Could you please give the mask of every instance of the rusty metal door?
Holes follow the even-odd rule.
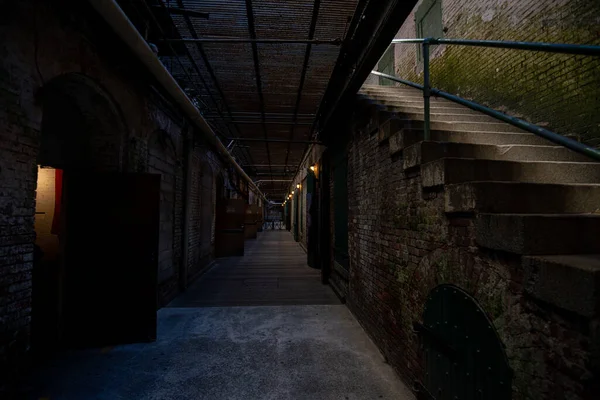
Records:
[[[418,382],[420,399],[443,400],[465,399],[470,400],[505,400],[511,398],[512,371],[509,366],[503,345],[493,325],[477,301],[466,292],[458,287],[444,284],[433,289],[426,302],[423,318],[423,325],[417,323],[416,327],[420,334],[426,371],[423,382]]]

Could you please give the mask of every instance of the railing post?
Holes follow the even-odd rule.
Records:
[[[422,48],[424,67],[423,66],[424,83],[424,88],[423,92],[424,104],[424,140],[427,141],[431,139],[430,124],[430,71],[429,67],[430,51],[430,40],[431,39],[427,38],[423,40]]]

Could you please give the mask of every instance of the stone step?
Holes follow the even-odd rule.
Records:
[[[420,142],[404,149],[404,169],[412,168],[444,157],[455,158],[471,158],[497,160],[522,161],[562,161],[585,162],[593,162],[590,158],[570,150],[562,146],[544,145],[517,145],[513,144],[505,145],[490,145],[446,142]]]
[[[422,186],[426,188],[458,183],[477,181],[498,181],[544,183],[600,183],[600,163],[587,162],[510,161],[460,158],[444,158],[421,165]]]
[[[463,113],[462,110],[432,110],[430,113],[430,118],[432,121],[453,122],[477,122],[498,123],[498,120],[484,114],[478,113],[475,114],[471,113]],[[424,121],[424,114],[421,112],[406,112],[388,108],[389,111],[393,111],[400,119],[410,119],[416,121]]]
[[[383,97],[406,96],[418,96],[423,97],[423,92],[417,89],[413,89],[409,88],[403,89],[398,88],[397,90],[391,91],[373,90],[369,89],[365,90],[361,90],[357,93],[364,95],[372,97]]]
[[[537,213],[541,214],[600,213],[600,185],[590,184],[550,184],[515,182],[470,182],[445,186],[445,213]]]
[[[531,256],[522,257],[522,263],[526,285],[525,289],[527,293],[537,299],[588,318],[596,317],[600,312],[600,254],[577,254],[575,255],[553,255]]]
[[[431,140],[438,142],[447,142],[496,145],[521,144],[524,145],[547,145],[552,143],[531,133],[483,132],[485,131],[461,131],[431,130]],[[392,154],[416,143],[423,141],[424,133],[422,129],[402,129],[392,132],[390,139],[390,144],[394,142],[396,146],[393,150],[390,145],[390,150]]]
[[[392,95],[384,94],[362,94],[377,102],[384,102],[392,104],[401,104],[407,102],[417,102],[423,104],[424,101],[422,93],[414,92],[415,93],[401,93]],[[430,97],[430,105],[435,104],[457,105],[457,103],[451,101],[444,98],[438,97]]]
[[[407,93],[410,94],[416,93],[422,96],[423,92],[419,89],[414,88],[407,86],[403,86],[389,87],[389,86],[384,88],[380,87],[362,87],[359,91],[359,93],[363,93],[377,95],[394,95]]]
[[[436,104],[432,105],[430,109],[432,113],[438,112],[439,113],[455,113],[475,115],[484,115],[476,111],[466,108],[459,105],[451,105],[453,104],[445,105]],[[405,105],[404,103],[399,105],[390,105],[385,102],[381,104],[386,107],[389,111],[396,112],[412,113],[423,114],[424,109],[422,104],[413,104]]]
[[[456,131],[475,131],[498,132],[503,132],[524,133],[525,131],[502,122],[481,122],[461,121],[451,122],[434,119],[432,118],[430,125],[431,130]],[[424,121],[422,121],[411,119],[404,119],[402,126],[403,128],[414,129],[424,129]],[[387,118],[383,117],[379,118],[380,123],[389,119],[388,115]],[[389,112],[381,110],[377,112],[381,114],[389,113]]]
[[[476,241],[478,245],[485,248],[523,255],[557,255],[580,254],[595,254],[600,253],[600,214],[478,214],[476,218]]]

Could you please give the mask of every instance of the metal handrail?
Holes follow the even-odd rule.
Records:
[[[600,46],[560,44],[535,42],[523,42],[480,40],[452,39],[420,38],[416,39],[393,39],[391,44],[421,44],[423,57],[423,85],[376,71],[371,71],[372,74],[422,90],[424,101],[424,140],[431,140],[430,98],[432,94],[465,106],[537,135],[600,162],[600,150],[523,120],[503,113],[477,103],[431,87],[430,82],[430,46],[444,44],[513,49],[591,56],[600,56]]]

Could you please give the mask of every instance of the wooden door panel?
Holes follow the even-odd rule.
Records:
[[[69,173],[65,180],[66,243],[65,312],[65,336],[68,342],[77,346],[101,345],[154,340],[156,335],[157,288],[160,175],[107,173]]]

